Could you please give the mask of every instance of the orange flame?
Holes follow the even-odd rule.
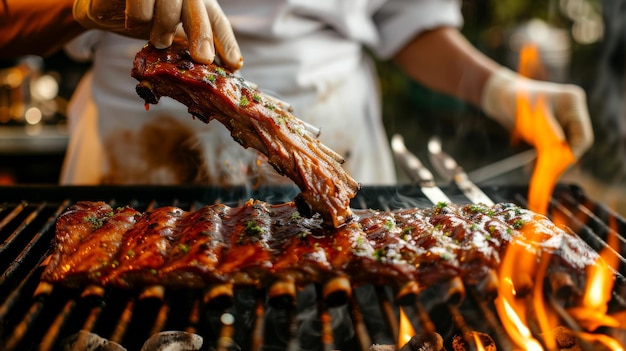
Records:
[[[500,283],[498,287],[498,296],[494,302],[499,317],[508,335],[519,349],[529,350],[557,349],[556,341],[549,333],[562,322],[553,305],[546,303],[544,296],[544,282],[551,254],[541,251],[541,244],[546,238],[547,233],[537,226],[538,221],[530,221],[520,230],[520,234],[509,243],[501,262],[498,273]],[[576,159],[566,142],[562,132],[551,115],[544,96],[536,96],[534,102],[525,92],[520,92],[517,97],[517,115],[514,137],[523,139],[537,150],[537,162],[530,182],[528,198],[528,208],[541,215],[546,215],[553,190],[558,178]],[[613,288],[615,267],[619,265],[619,256],[614,249],[619,247],[615,217],[612,222],[612,230],[607,239],[607,244],[596,263],[588,269],[586,289],[580,307],[566,309],[574,319],[586,332],[576,332],[577,337],[596,343],[601,343],[615,350],[624,350],[617,341],[606,335],[591,333],[600,326],[618,327],[620,322],[606,313]],[[520,59],[520,74],[530,77],[536,75],[538,56],[535,46],[523,48]],[[556,226],[567,226],[567,217],[556,212],[554,222]],[[531,325],[539,328],[542,335],[543,345],[534,337]]]
[[[551,194],[558,179],[567,168],[576,160],[559,126],[555,125],[555,119],[552,117],[544,96],[537,96],[534,102],[531,102],[531,97],[522,91],[518,93],[516,101],[517,111],[514,139],[521,138],[537,149],[537,162],[530,181],[528,199],[528,209],[541,214],[546,214]],[[527,45],[521,50],[519,73],[526,76],[532,76],[539,66],[537,47],[533,45]]]
[[[415,334],[415,331],[410,320],[407,316],[402,307],[400,307],[400,319],[399,328],[398,341],[397,345],[399,349],[406,345]]]
[[[525,311],[525,307],[519,308],[523,306],[507,299],[502,296],[498,296],[495,301],[496,308],[501,316],[507,316],[503,320],[503,324],[509,335],[518,347],[528,351],[543,350],[543,348],[539,342],[534,338],[533,338],[530,330],[527,326],[526,318],[516,310],[521,310]]]
[[[477,333],[473,333],[474,340],[476,345],[476,350],[479,351],[486,351],[485,348],[482,343],[480,339],[480,338]]]
[[[531,272],[536,271],[536,266],[535,251],[527,240],[521,236],[513,239],[507,248],[501,264],[499,273],[501,282],[498,287],[498,296],[495,301],[495,306],[505,329],[512,340],[518,347],[524,348],[536,342],[527,326],[527,309],[526,300],[520,297],[527,289],[528,285],[532,283]]]
[[[598,342],[596,343],[602,344],[606,346],[608,350],[619,351],[624,351],[624,347],[616,340],[606,335],[600,334],[579,333],[581,337],[589,341]]]
[[[407,316],[402,307],[400,307],[400,326],[398,334],[398,349],[407,344],[415,334],[415,329],[413,329],[413,325],[411,324],[411,320]]]
[[[613,229],[608,232],[607,239],[607,246],[600,251],[600,258],[594,266],[589,267],[587,288],[584,295],[583,301],[583,305],[590,308],[600,309],[605,313],[607,310],[607,304],[611,297],[614,281],[614,269],[617,269],[619,262],[618,254],[615,250],[619,250],[619,240],[616,231]],[[609,218],[611,228],[617,227],[616,221],[614,217]]]
[[[538,266],[536,241],[538,233],[531,229],[524,230],[519,237],[515,237],[508,246],[499,268],[499,278],[501,282],[498,286],[498,295],[494,303],[504,328],[511,339],[519,348],[527,350],[543,350],[540,343],[533,337],[528,325],[529,304],[525,296],[529,291],[535,280],[534,276]]]
[[[572,308],[568,311],[587,331],[592,331],[601,326],[619,327],[620,323],[614,318],[606,314],[614,285],[615,274],[614,273],[619,264],[619,243],[618,234],[613,228],[608,232],[607,239],[607,246],[599,251],[600,257],[596,260],[595,264],[588,267],[587,274],[587,282],[581,304],[581,306]],[[611,228],[617,227],[614,217],[609,217],[609,223]]]

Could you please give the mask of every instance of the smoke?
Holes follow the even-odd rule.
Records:
[[[623,19],[626,14],[626,2],[619,0],[603,0],[603,17],[605,25],[605,34],[604,39],[600,45],[599,59],[595,78],[590,87],[589,106],[596,142],[583,159],[583,166],[594,176],[605,182],[618,184],[626,181],[626,126],[626,109],[624,105],[625,90],[626,40],[626,23]]]

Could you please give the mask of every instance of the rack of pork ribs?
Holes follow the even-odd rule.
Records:
[[[176,41],[171,47],[161,50],[148,44],[136,55],[131,75],[140,82],[135,89],[139,96],[145,100],[147,106],[158,103],[161,96],[168,96],[187,106],[189,113],[206,123],[214,119],[229,129],[233,138],[245,148],[254,148],[266,156],[268,161],[279,174],[289,177],[302,190],[295,200],[303,214],[319,213],[327,224],[337,228],[351,216],[350,201],[360,188],[360,184],[350,177],[341,166],[345,160],[318,140],[320,130],[294,117],[286,104],[258,90],[251,84],[216,64],[202,64],[192,61],[185,41]]]
[[[585,267],[594,263],[598,255],[576,236],[559,228],[547,218],[513,204],[502,203],[491,206],[440,204],[431,208],[409,208],[388,211],[353,209],[353,217],[338,229],[325,226],[319,215],[309,218],[300,215],[294,202],[273,204],[251,199],[240,206],[230,207],[224,204],[207,205],[187,211],[173,206],[157,207],[142,213],[128,206],[114,208],[103,202],[77,202],[67,208],[57,219],[54,246],[41,280],[70,287],[96,286],[129,289],[156,286],[172,288],[224,289],[231,292],[233,288],[246,287],[268,288],[268,297],[295,296],[298,287],[313,283],[321,287],[324,298],[351,296],[352,287],[367,284],[392,286],[398,299],[416,294],[428,286],[449,286],[451,282],[472,286],[491,281],[507,246],[513,240],[533,240],[524,243],[541,255],[550,252],[551,259],[547,276],[567,276],[576,287],[584,286]],[[523,239],[531,232],[533,239]]]

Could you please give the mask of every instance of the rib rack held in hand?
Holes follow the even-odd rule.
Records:
[[[97,285],[135,288],[157,285],[184,288],[202,288],[212,284],[232,284],[236,286],[263,286],[276,281],[284,281],[300,286],[316,283],[326,284],[334,278],[345,276],[354,284],[393,285],[397,291],[406,290],[408,285],[418,289],[460,277],[466,284],[475,285],[482,281],[488,273],[499,266],[501,256],[509,241],[526,237],[525,232],[532,232],[532,239],[527,239],[529,247],[556,255],[550,266],[550,272],[573,271],[578,286],[584,286],[584,270],[599,257],[581,239],[560,229],[545,217],[512,204],[497,204],[493,206],[444,204],[424,209],[413,208],[388,211],[354,210],[355,219],[336,229],[321,226],[321,220],[300,217],[294,203],[272,204],[256,200],[250,200],[241,206],[208,205],[194,211],[185,211],[175,206],[164,206],[145,212],[139,212],[129,207],[112,208],[104,202],[77,202],[59,216],[56,229],[56,247],[42,279],[71,286]]]
[[[344,223],[351,215],[349,203],[361,186],[342,169],[343,158],[320,142],[315,135],[308,131],[307,124],[296,118],[273,100],[223,68],[213,64],[200,64],[192,61],[184,42],[176,42],[169,49],[159,50],[148,44],[136,55],[132,76],[141,82],[136,87],[137,92],[147,103],[156,104],[161,96],[168,96],[186,105],[190,113],[207,123],[214,118],[229,129],[233,138],[245,148],[252,147],[267,156],[268,161],[278,173],[288,176],[302,191],[295,200],[302,212],[320,213],[327,224],[337,227]]]

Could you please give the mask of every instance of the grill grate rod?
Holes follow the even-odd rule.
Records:
[[[39,351],[46,351],[51,350],[58,336],[58,333],[62,328],[74,308],[75,308],[76,302],[72,299],[67,302],[61,312],[57,316],[51,324],[44,336],[41,342],[39,347]]]
[[[394,311],[394,307],[388,297],[386,289],[383,287],[376,287],[376,294],[378,298],[380,307],[383,313],[386,320],[386,324],[389,328],[392,336],[397,339],[397,337],[399,334],[399,328],[398,317]]]
[[[23,249],[19,250],[11,248],[16,242],[19,237],[33,220],[40,215],[45,206],[45,202],[39,205],[35,211],[28,215],[24,221],[19,224],[17,229],[0,245],[0,257],[4,257],[0,262],[0,266],[4,266],[4,260],[11,262],[7,268],[0,277],[0,285],[5,285],[15,275],[17,270],[24,267],[22,263],[28,259],[32,252],[34,246],[38,244],[44,235],[54,224],[56,219],[64,209],[68,202],[59,205],[56,211],[40,229],[33,236]],[[5,220],[9,218],[14,219],[19,213],[25,209],[25,204],[23,203],[16,207]],[[10,254],[13,252],[20,252],[15,258]],[[0,231],[8,222],[3,221],[3,223],[0,227]]]
[[[356,298],[349,298],[348,301],[348,306],[354,329],[357,340],[362,350],[366,350],[368,348],[372,345],[372,340],[365,324],[364,317],[356,300]]]
[[[19,204],[7,215],[4,218],[0,223],[0,230],[3,230],[6,225],[8,224],[15,218],[26,208],[27,204],[27,203],[23,201]],[[2,208],[3,212],[6,208]]]
[[[252,336],[251,345],[251,350],[258,351],[262,349],[263,345],[264,325],[263,321],[263,317],[265,313],[265,306],[263,297],[259,293],[256,298],[254,309],[254,319]]]
[[[472,336],[474,331],[466,322],[458,308],[455,304],[447,304],[448,310],[451,316],[451,318],[454,324],[459,331],[465,342],[470,348],[471,351],[476,350],[476,343]]]
[[[33,326],[35,321],[40,314],[44,307],[44,300],[40,299],[33,303],[23,318],[16,326],[13,330],[11,336],[5,344],[5,349],[10,350],[16,349],[16,348],[23,339],[28,332],[32,332],[35,328]]]
[[[513,345],[511,341],[495,313],[493,308],[488,301],[492,301],[494,299],[482,299],[478,297],[479,293],[474,289],[469,289],[469,295],[478,307],[487,324],[495,332],[491,335],[495,338],[495,343],[499,346],[498,349],[507,350],[513,350]]]
[[[570,209],[570,213],[576,213],[575,218],[582,223],[598,236],[603,235],[604,238],[601,237],[602,242],[606,244],[606,237],[610,235],[614,236],[620,242],[620,252],[626,252],[626,238],[619,234],[620,229],[624,229],[624,223],[619,221],[616,214],[605,211],[598,206],[589,205],[585,206],[568,194],[564,194],[562,198],[562,206]],[[600,212],[604,212],[606,217],[605,221],[599,218],[599,214],[594,213],[594,210]],[[610,224],[613,220],[616,223]]]
[[[613,248],[608,245],[607,242],[588,226],[579,220],[574,213],[573,213],[558,201],[551,201],[553,208],[553,215],[561,215],[568,219],[568,226],[596,251],[599,252],[603,250],[608,250],[620,260],[622,264],[626,264],[626,259]],[[619,236],[616,232],[612,233]]]
[[[5,239],[1,245],[0,252],[1,253],[6,250],[15,243],[16,239],[21,232],[36,218],[37,218],[42,210],[46,207],[46,202],[41,202],[38,207],[25,218],[11,234],[8,238]],[[20,204],[9,216],[11,220],[15,218],[18,214],[26,208],[24,204]]]

